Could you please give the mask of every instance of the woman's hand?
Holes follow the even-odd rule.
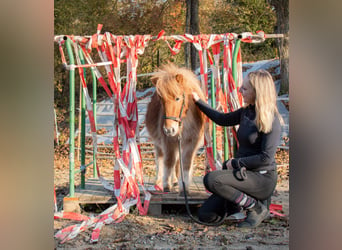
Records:
[[[200,98],[196,92],[192,92],[193,99],[195,102],[199,100]]]
[[[231,163],[231,159],[229,159],[229,160],[224,162],[225,166],[223,166],[223,169],[233,170],[232,164]]]

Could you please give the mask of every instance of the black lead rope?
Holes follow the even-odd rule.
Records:
[[[211,223],[203,222],[197,219],[192,215],[189,207],[188,200],[185,187],[183,170],[183,166],[181,150],[181,132],[179,132],[178,143],[179,141],[179,153],[180,163],[181,177],[183,189],[185,204],[188,215],[193,221],[199,224],[200,224],[208,226],[218,226],[223,224],[228,214],[226,207],[226,203],[224,208],[225,209],[225,213],[223,217],[217,221]],[[179,123],[179,127],[183,126],[182,125],[182,115],[185,104],[185,96],[183,92],[183,95],[182,106],[180,112],[179,117],[172,117],[164,115],[164,119],[168,119],[177,121]]]
[[[196,223],[208,226],[219,226],[223,224],[228,214],[226,207],[226,204],[225,207],[225,213],[223,217],[217,221],[215,222],[209,223],[201,221],[193,216],[191,213],[188,202],[187,193],[185,187],[183,170],[183,166],[181,154],[181,138],[180,134],[178,138],[179,146],[179,153],[180,163],[181,177],[183,189],[185,204],[188,216]]]

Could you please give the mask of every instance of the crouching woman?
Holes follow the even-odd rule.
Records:
[[[212,193],[212,194],[199,209],[198,216],[201,221],[208,222],[214,222],[220,220],[225,213],[232,214],[242,210],[246,210],[247,216],[244,221],[238,224],[238,227],[245,227],[249,228],[256,227],[268,216],[268,207],[262,202],[270,198],[276,186],[277,180],[277,174],[275,158],[276,149],[279,144],[282,120],[277,108],[276,101],[277,96],[274,83],[271,75],[266,70],[257,70],[249,73],[245,78],[242,85],[239,90],[243,98],[245,105],[241,108],[233,112],[227,113],[222,113],[211,108],[207,103],[200,99],[196,93],[193,93],[193,99],[200,110],[210,119],[218,125],[223,126],[234,126],[238,125],[237,135],[238,147],[235,157],[224,162],[222,169],[210,172],[203,179],[206,189]]]

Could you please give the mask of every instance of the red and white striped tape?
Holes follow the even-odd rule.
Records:
[[[101,228],[108,223],[117,223],[123,220],[128,213],[131,206],[136,205],[141,215],[147,214],[151,194],[144,188],[140,147],[137,143],[138,123],[138,114],[136,94],[138,55],[144,54],[144,49],[152,38],[150,35],[122,36],[115,36],[108,32],[103,35],[100,34],[103,25],[98,25],[97,33],[89,38],[68,36],[73,42],[77,65],[67,65],[62,46],[64,41],[58,40],[63,65],[70,69],[78,68],[86,103],[86,107],[90,123],[95,151],[97,151],[97,134],[91,101],[84,77],[84,68],[91,67],[97,79],[113,102],[115,115],[113,145],[116,157],[113,176],[114,180],[114,186],[101,176],[99,167],[97,164],[99,179],[105,188],[112,191],[117,199],[117,204],[109,208],[96,217],[90,217],[73,213],[57,212],[56,208],[55,218],[65,218],[83,221],[81,224],[75,225],[62,229],[56,233],[55,237],[60,239],[62,243],[75,237],[87,228],[94,227],[91,238],[91,242],[98,241]],[[230,111],[236,110],[242,104],[232,77],[231,64],[233,41],[238,36],[232,33],[217,35],[198,35],[194,36],[189,34],[169,36],[163,36],[164,32],[162,30],[154,40],[165,40],[173,55],[179,53],[181,46],[184,42],[191,42],[197,48],[200,58],[200,71],[202,88],[208,98],[207,77],[207,60],[209,60],[216,83],[217,106],[226,110],[227,103]],[[205,133],[205,141],[208,161],[212,170],[217,169],[221,164],[214,161],[211,134]],[[224,43],[224,52],[223,82],[225,89],[229,89],[229,95],[224,95],[221,88],[219,66],[220,44]],[[253,43],[262,41],[266,37],[262,31],[258,31],[256,36],[247,32],[241,34],[241,41]],[[121,84],[120,69],[122,61],[127,63],[127,80],[121,92]],[[238,87],[242,80],[241,50],[238,56]],[[102,62],[95,63],[91,58],[90,53],[95,47]],[[108,85],[97,66],[105,66],[108,81]],[[88,64],[82,65],[80,61],[79,49],[81,49]],[[167,40],[174,40],[175,44],[173,48]],[[144,194],[144,203],[140,199],[141,190]],[[208,48],[212,47],[214,57],[212,57]],[[121,138],[122,150],[120,151],[119,142]]]
[[[213,66],[213,61],[210,55],[209,48],[214,45],[219,43],[221,39],[221,35],[198,35],[194,36],[187,34],[187,36],[191,41],[196,49],[198,50],[200,62],[200,66],[201,86],[208,100],[208,71],[207,58],[209,55],[209,63]],[[206,150],[207,156],[207,161],[209,164],[211,171],[218,169],[222,166],[219,161],[214,159],[212,145],[212,136],[207,129],[205,132],[205,138],[204,142]],[[208,119],[205,120],[208,124],[212,122]],[[215,72],[216,68],[215,66],[214,70]]]

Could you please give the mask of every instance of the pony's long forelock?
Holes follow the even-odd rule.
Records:
[[[185,92],[186,93],[190,93],[196,90],[197,93],[199,89],[199,82],[195,75],[189,70],[185,68],[180,68],[173,64],[168,64],[162,66],[154,75],[151,80],[156,80],[156,90],[159,96],[160,96],[164,99],[168,99],[176,97],[181,95]],[[178,74],[183,76],[183,83],[177,83],[176,77]]]

